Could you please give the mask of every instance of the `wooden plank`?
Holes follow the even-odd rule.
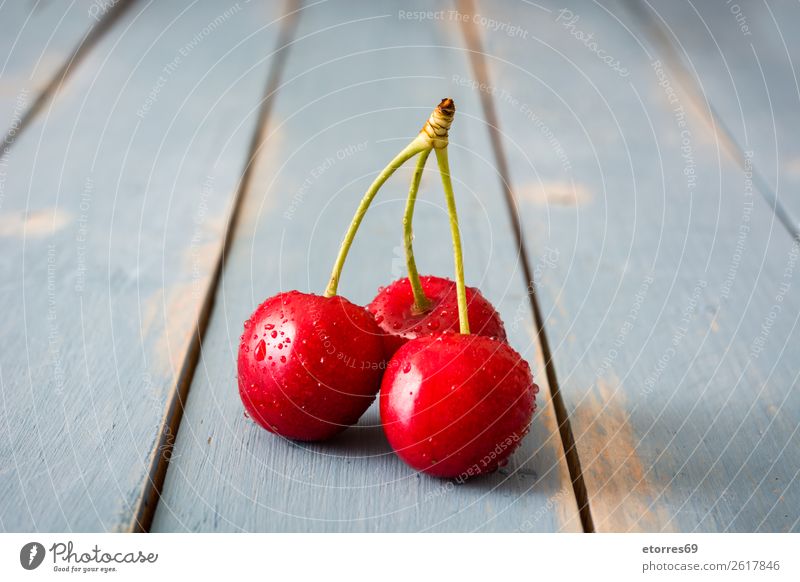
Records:
[[[97,0],[72,0],[68,2],[51,2],[36,0],[32,2],[3,2],[0,7],[0,126],[4,132],[9,131],[8,140],[15,141],[17,132],[26,114],[54,81],[57,85],[66,64],[79,53],[79,48],[90,43],[108,23],[103,23],[103,19],[114,16],[124,7],[117,2]]]
[[[800,43],[790,26],[800,17],[800,6],[795,2],[766,2],[751,4],[713,0],[709,2],[692,3],[684,2],[653,2],[640,11],[650,23],[651,29],[661,28],[663,41],[672,45],[672,60],[678,62],[698,89],[699,106],[708,115],[714,112],[721,142],[730,139],[742,160],[748,159],[765,182],[764,188],[771,204],[774,198],[785,211],[792,232],[797,232],[800,213],[800,141],[794,128],[800,127],[800,92],[798,64],[800,57]]]
[[[540,261],[546,248],[557,250],[560,260],[539,279],[539,298],[560,389],[576,440],[595,529],[599,531],[798,531],[800,486],[797,469],[800,464],[797,319],[800,308],[794,288],[798,248],[739,167],[722,150],[703,119],[693,113],[689,99],[622,5],[574,3],[499,4],[480,2],[477,12],[507,26],[481,28],[491,74],[488,87],[499,113],[503,148],[509,158],[511,183],[518,198],[533,261]],[[523,29],[510,35],[512,23]]]
[[[170,417],[200,311],[218,263],[227,220],[256,127],[265,84],[279,27],[280,6],[172,2],[137,4],[81,64],[44,115],[25,131],[13,149],[0,225],[3,249],[0,267],[7,276],[0,288],[4,317],[0,323],[0,461],[0,528],[4,530],[130,530],[145,512],[152,477],[163,462],[161,449],[170,443]]]
[[[468,74],[458,23],[404,19],[390,1],[365,4],[329,2],[304,8],[287,66],[286,82],[277,96],[276,111],[246,199],[225,268],[153,526],[155,531],[516,531],[580,531],[581,526],[534,336],[530,308],[477,99],[452,82],[453,73]],[[467,283],[479,286],[505,317],[513,346],[536,366],[535,375],[542,388],[531,434],[506,468],[487,478],[458,485],[417,474],[393,455],[380,427],[377,409],[372,407],[357,426],[323,444],[290,443],[274,437],[244,417],[237,390],[235,362],[242,322],[264,298],[287,288],[322,292],[342,236],[359,199],[375,175],[414,135],[440,98],[452,93],[459,109],[449,145],[465,242]],[[378,287],[403,275],[401,219],[411,168],[388,182],[367,216],[345,267],[341,293],[362,305],[370,300]],[[421,271],[451,276],[453,270],[444,202],[434,164],[424,178],[415,224],[416,248]],[[403,6],[403,12],[444,9],[419,2]]]

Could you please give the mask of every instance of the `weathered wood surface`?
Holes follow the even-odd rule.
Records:
[[[693,112],[688,97],[632,17],[622,4],[555,3],[515,4],[482,2],[477,10],[501,22],[521,25],[521,34],[482,29],[513,187],[518,197],[534,263],[555,252],[559,260],[541,275],[538,290],[559,384],[577,442],[595,528],[599,531],[782,531],[799,529],[800,399],[797,383],[800,345],[796,327],[800,304],[795,290],[798,249],[766,203],[749,185],[744,170],[725,153],[703,119]]]
[[[800,42],[795,31],[800,14],[800,4],[789,1],[741,3],[718,0],[690,3],[686,0],[651,2],[650,8],[642,11],[651,22],[665,31],[664,37],[672,44],[675,55],[698,88],[700,110],[716,113],[721,142],[728,131],[742,160],[748,159],[763,178],[768,202],[775,198],[785,210],[793,232],[800,230],[800,140],[797,130],[800,125]]]
[[[98,27],[113,5],[94,0],[73,0],[66,2],[50,2],[41,0],[19,2],[7,1],[0,3],[0,129],[3,133],[15,129],[38,96],[57,75],[79,46],[86,41],[94,27]],[[14,140],[14,131],[9,138]]]
[[[153,483],[173,443],[179,387],[192,385],[153,527],[157,531],[581,531],[528,296],[500,185],[507,178],[519,202],[538,302],[588,492],[589,514],[597,531],[797,531],[800,527],[800,457],[796,272],[800,250],[792,240],[799,209],[797,42],[790,28],[799,10],[796,3],[740,4],[750,35],[727,2],[480,3],[451,5],[328,2],[306,6],[263,136],[218,288],[213,288],[222,245],[262,108],[284,8],[276,3],[136,2],[90,48],[48,105],[13,140],[0,165],[0,267],[7,275],[0,285],[0,530],[130,530],[152,512]],[[515,348],[533,363],[542,392],[531,434],[508,468],[462,486],[417,475],[390,453],[374,406],[358,425],[328,444],[300,445],[280,441],[244,418],[236,389],[235,357],[242,321],[263,298],[288,288],[321,292],[345,226],[367,184],[445,94],[455,97],[459,109],[450,152],[465,239],[467,278],[500,308]],[[104,3],[81,1],[0,4],[0,123],[12,129],[104,15]],[[341,291],[356,302],[367,303],[379,285],[404,274],[399,223],[411,169],[390,181],[366,219],[345,270]],[[417,207],[416,240],[421,270],[451,276],[452,268],[441,187],[431,159]],[[470,68],[464,22],[481,38],[489,78]],[[481,91],[498,111],[501,152],[492,151]],[[216,299],[198,366],[194,368],[195,325]],[[497,176],[496,155],[508,157],[509,175]],[[418,11],[443,11],[435,19],[413,15]]]
[[[235,232],[153,526],[154,531],[489,531],[581,531],[581,527],[532,324],[532,316],[478,99],[453,81],[470,75],[458,22],[416,21],[399,18],[397,6],[390,2],[364,3],[329,2],[303,9],[296,40],[289,54],[286,73]],[[244,416],[237,390],[235,360],[242,323],[261,300],[287,288],[321,293],[349,218],[373,177],[416,132],[441,96],[454,95],[458,111],[449,146],[465,241],[467,283],[479,286],[505,317],[512,343],[536,368],[535,375],[542,389],[531,433],[508,466],[494,475],[460,485],[415,474],[392,453],[380,426],[376,407],[371,408],[357,425],[327,444],[292,444],[266,432]],[[357,303],[368,303],[379,286],[403,275],[401,216],[411,170],[399,172],[385,187],[365,220],[345,269],[340,292]],[[452,276],[452,262],[443,197],[434,162],[429,160],[415,217],[416,248],[421,271]],[[403,7],[405,11],[436,9],[424,3]]]
[[[170,441],[165,433],[199,313],[218,260],[226,222],[254,132],[278,30],[279,4],[142,2],[132,6],[73,73],[49,109],[19,136],[10,159],[0,222],[3,317],[0,326],[0,530],[129,530],[146,509],[151,477],[160,462],[159,449]]]

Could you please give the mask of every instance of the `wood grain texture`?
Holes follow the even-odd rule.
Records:
[[[65,2],[51,2],[36,0],[31,2],[3,2],[0,6],[0,127],[3,132],[15,129],[36,100],[74,54],[75,50],[88,39],[93,28],[99,28],[103,18],[107,16],[113,5],[91,0],[73,0]],[[12,131],[9,137],[14,141],[16,132]]]
[[[304,8],[266,139],[262,146],[225,268],[152,530],[158,531],[580,531],[580,524],[532,325],[532,316],[478,101],[453,79],[470,74],[457,22],[406,20],[391,2],[359,3],[330,2]],[[322,292],[342,236],[360,197],[378,171],[414,136],[440,97],[455,96],[458,111],[451,137],[450,154],[461,218],[468,284],[479,286],[505,318],[512,344],[531,362],[542,389],[531,433],[507,467],[486,478],[460,485],[414,473],[392,453],[380,426],[376,407],[371,408],[358,424],[330,442],[319,444],[291,443],[271,435],[244,417],[236,383],[236,354],[243,321],[264,298],[286,289]],[[402,169],[384,188],[366,218],[344,270],[340,292],[362,305],[374,297],[377,287],[403,275],[401,219],[412,166]],[[451,276],[453,270],[444,201],[434,163],[429,162],[415,216],[416,253],[421,272]],[[403,11],[436,9],[424,3],[402,6]]]
[[[489,87],[498,108],[513,189],[518,198],[534,264],[555,253],[559,260],[539,278],[539,295],[558,380],[577,443],[595,527],[599,531],[796,531],[800,515],[798,355],[797,246],[752,185],[744,170],[729,158],[704,120],[693,112],[690,100],[621,3],[479,3],[477,12],[506,27],[480,26],[491,74]]]
[[[226,222],[253,136],[279,26],[280,5],[145,2],[135,5],[72,74],[53,104],[24,132],[12,151],[0,222],[2,244],[0,300],[4,314],[0,328],[0,529],[51,531],[134,529],[163,446],[173,438],[164,432],[200,310],[219,259]]]
[[[795,128],[800,127],[800,41],[794,33],[794,25],[800,18],[800,5],[795,2],[757,2],[744,5],[722,0],[692,3],[683,0],[676,2],[651,2],[641,10],[664,31],[664,38],[672,45],[676,57],[698,88],[700,109],[708,115],[714,111],[721,140],[729,133],[742,161],[747,158],[763,178],[770,204],[774,197],[785,210],[792,232],[797,233],[800,217],[800,139]]]

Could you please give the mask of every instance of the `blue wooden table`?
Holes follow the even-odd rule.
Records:
[[[800,17],[798,2],[541,1],[375,2],[154,2],[145,0],[38,2],[0,4],[0,119],[6,132],[0,159],[0,404],[0,531],[800,531],[800,294],[800,196],[800,42],[794,32]],[[392,453],[373,406],[357,425],[326,444],[291,443],[272,436],[246,418],[237,393],[235,362],[242,322],[263,299],[285,289],[321,292],[348,220],[373,177],[415,133],[440,97],[454,97],[458,111],[449,144],[460,214],[468,285],[479,286],[505,319],[510,342],[531,364],[541,389],[530,433],[507,466],[489,476],[459,484],[414,473]],[[405,167],[381,191],[352,250],[339,291],[357,303],[368,303],[379,286],[404,275],[400,221],[411,170]],[[445,204],[434,171],[424,175],[414,227],[421,272],[452,276]]]

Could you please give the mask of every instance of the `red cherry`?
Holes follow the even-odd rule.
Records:
[[[526,435],[535,407],[535,395],[538,391],[527,363],[507,344],[485,337],[473,335],[445,334],[411,340],[398,350],[387,366],[381,387],[380,406],[381,419],[388,439],[397,454],[414,469],[439,477],[457,477],[461,479],[489,472],[504,464]]]
[[[424,276],[420,278],[425,295],[431,303],[431,308],[423,314],[415,313],[413,291],[408,278],[399,279],[388,286],[380,289],[376,298],[366,307],[374,316],[377,323],[386,334],[384,341],[387,357],[391,357],[397,349],[411,339],[448,331],[459,332],[459,320],[456,285],[452,280],[433,276]],[[506,342],[506,334],[501,317],[489,301],[485,299],[478,289],[466,286],[466,292],[470,329],[473,334],[489,337],[493,337],[502,342]]]
[[[366,310],[339,296],[326,297],[292,291],[274,296],[263,302],[245,323],[238,354],[238,380],[240,396],[247,412],[254,420],[269,431],[291,439],[310,441],[327,439],[355,423],[375,399],[385,362],[380,329]]]

